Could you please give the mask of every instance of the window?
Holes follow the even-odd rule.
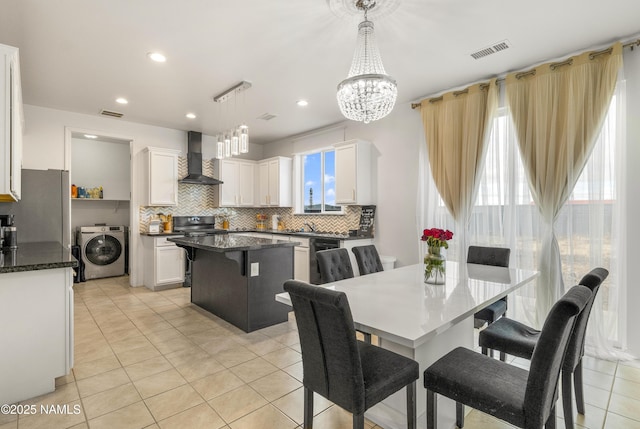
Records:
[[[596,266],[606,267],[612,272],[600,289],[599,295],[602,301],[602,324],[607,338],[615,344],[620,339],[619,301],[619,285],[615,280],[617,274],[615,269],[616,239],[616,217],[619,210],[618,193],[617,163],[619,159],[618,112],[618,99],[614,96],[592,153],[570,196],[559,213],[554,227],[561,256],[565,290],[578,283],[581,277]],[[536,261],[542,257],[539,253],[541,238],[539,212],[530,193],[524,167],[521,161],[514,130],[505,108],[501,109],[494,123],[486,154],[485,165],[469,226],[470,242],[485,245],[506,246],[512,248],[513,266],[524,268],[537,269]],[[531,311],[535,304],[535,295],[522,290],[518,294],[525,314]],[[521,315],[516,307],[519,303],[510,301],[511,312]],[[594,341],[592,332],[587,340],[588,345]]]
[[[342,213],[342,207],[335,204],[335,150],[326,150],[307,154],[302,156],[302,176],[303,184],[302,189],[303,213]]]

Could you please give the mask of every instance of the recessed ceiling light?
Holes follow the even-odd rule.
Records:
[[[150,52],[146,55],[153,61],[162,63],[166,62],[166,58],[163,54],[156,52]]]
[[[301,107],[304,107],[308,105],[308,102],[305,100],[298,100],[296,104]]]
[[[128,104],[128,100],[124,98],[120,97],[122,98],[117,98],[116,101],[117,103],[122,104]]]
[[[190,119],[195,119],[196,117],[197,116],[193,113],[187,113],[185,116]]]
[[[85,134],[84,133],[84,137],[90,139],[97,139],[98,137],[97,135]]]

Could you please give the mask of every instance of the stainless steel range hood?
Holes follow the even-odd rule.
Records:
[[[202,174],[202,133],[198,132],[190,131],[188,133],[188,150],[187,154],[188,170],[188,175],[179,181],[179,183],[207,185],[218,185],[223,183],[222,181]]]

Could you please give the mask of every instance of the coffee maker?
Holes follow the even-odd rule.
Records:
[[[17,229],[14,225],[14,214],[9,214],[7,215],[0,215],[0,236],[3,240],[2,247],[3,250],[17,249]]]

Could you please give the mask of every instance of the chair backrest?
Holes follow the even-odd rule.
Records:
[[[470,263],[503,267],[509,267],[510,249],[508,248],[491,247],[473,246],[469,246],[467,262]]]
[[[593,294],[588,287],[579,285],[571,288],[552,308],[545,321],[531,359],[524,401],[525,407],[525,428],[542,428],[550,415],[557,396],[557,387],[562,364],[575,323],[576,316],[581,312]]]
[[[284,290],[289,293],[293,306],[299,333],[303,365],[303,384],[338,405],[355,413],[364,412],[364,382],[360,357],[353,320],[347,298],[344,293],[294,280],[284,282]]]
[[[357,262],[360,275],[364,275],[377,272],[383,271],[383,266],[375,245],[367,245],[365,246],[358,246],[351,248],[354,254]]]
[[[600,286],[604,280],[608,277],[609,272],[603,268],[599,267],[593,269],[580,280],[579,284],[588,287],[592,292],[592,297],[586,305],[584,309],[577,318],[575,327],[568,346],[563,366],[563,370],[573,371],[576,367],[584,354],[584,347],[586,332],[588,321],[592,307]]]
[[[319,283],[323,284],[340,280],[354,277],[353,269],[351,263],[348,252],[345,248],[338,248],[334,249],[331,249],[319,251],[316,254],[321,279]]]

